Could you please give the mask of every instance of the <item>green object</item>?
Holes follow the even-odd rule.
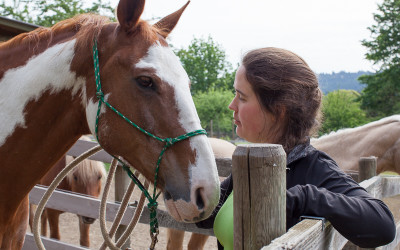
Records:
[[[232,192],[219,211],[215,219],[214,224],[214,233],[218,240],[224,248],[224,250],[233,250],[233,196],[233,192]]]
[[[97,45],[97,41],[95,38],[93,48],[93,54],[94,68],[96,84],[96,95],[99,99],[99,103],[96,117],[95,130],[96,138],[99,144],[100,144],[98,136],[98,127],[101,107],[103,103],[109,108],[116,113],[121,117],[127,122],[140,131],[149,136],[161,142],[164,142],[165,144],[157,160],[154,181],[154,185],[153,196],[152,198],[148,192],[141,183],[126,165],[121,160],[116,157],[111,155],[116,159],[122,164],[123,168],[127,173],[128,175],[133,181],[141,190],[149,201],[148,206],[150,213],[150,229],[151,235],[158,234],[157,208],[158,204],[157,199],[160,194],[160,191],[157,195],[156,189],[157,185],[158,173],[162,158],[165,151],[170,147],[176,143],[194,136],[203,134],[204,135],[208,134],[204,129],[196,130],[179,136],[175,138],[162,138],[158,137],[143,129],[137,125],[121,113],[114,107],[104,99],[104,94],[101,89],[100,72],[98,53]]]

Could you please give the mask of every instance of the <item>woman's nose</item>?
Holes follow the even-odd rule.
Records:
[[[235,111],[236,105],[234,104],[235,100],[235,97],[231,102],[228,107],[230,110]]]

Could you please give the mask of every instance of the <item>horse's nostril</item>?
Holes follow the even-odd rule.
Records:
[[[83,216],[82,219],[83,223],[88,224],[92,224],[96,221],[95,220],[94,218],[86,217]]]
[[[203,209],[205,204],[204,205],[203,192],[203,188],[198,188],[196,191],[195,195],[196,197],[196,204],[197,206],[200,210]]]
[[[164,199],[167,200],[171,200],[172,198],[171,194],[167,191],[165,192],[164,193]]]

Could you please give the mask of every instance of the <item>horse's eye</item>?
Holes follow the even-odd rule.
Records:
[[[73,175],[74,180],[77,181],[78,179],[76,175]]]
[[[98,176],[98,180],[99,180],[103,177],[101,176],[102,175]]]
[[[152,78],[145,76],[141,76],[136,79],[139,84],[143,87],[148,88],[153,88],[154,86],[154,84]]]

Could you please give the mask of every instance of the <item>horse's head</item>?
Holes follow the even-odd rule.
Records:
[[[102,181],[106,176],[106,172],[104,166],[105,165],[101,162],[86,159],[77,165],[75,169],[66,176],[66,178],[72,192],[74,192],[95,197],[99,197],[101,193]],[[79,215],[81,222],[86,224],[90,224],[94,223],[95,219],[88,217]],[[72,157],[67,156],[67,163],[72,162]]]
[[[148,132],[160,138],[174,138],[202,128],[189,89],[189,79],[178,58],[169,47],[165,39],[175,26],[186,6],[152,25],[140,19],[144,6],[144,0],[120,0],[117,11],[119,24],[108,24],[102,27],[97,36],[101,85],[105,100],[130,120]],[[167,207],[173,217],[177,220],[191,222],[206,218],[213,210],[219,199],[219,181],[214,158],[206,135],[202,134],[177,142],[166,150],[161,162],[156,186],[162,190]],[[97,124],[99,129],[95,129],[97,111],[99,100],[96,94],[96,85],[93,72],[86,81],[86,114],[89,127],[104,149],[111,154],[119,156],[142,173],[147,179],[154,181],[157,160],[165,144],[137,129],[108,107],[102,106]]]

